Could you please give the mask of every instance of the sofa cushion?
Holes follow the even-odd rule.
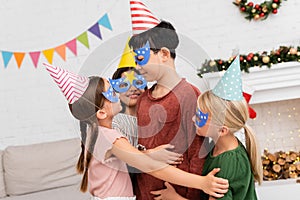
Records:
[[[76,164],[80,151],[80,140],[76,138],[77,139],[70,139],[66,140],[21,146],[11,146],[6,148],[3,155],[4,176],[6,185],[6,193],[9,195],[18,195],[40,191],[63,186],[67,186],[79,183],[81,178],[76,172]]]
[[[79,187],[79,185],[74,185],[70,186],[62,187],[44,191],[27,194],[18,196],[10,196],[3,199],[4,200],[86,200],[90,199],[90,195],[88,192],[84,193],[80,192]]]
[[[2,159],[3,155],[3,151],[0,150],[0,198],[4,197],[5,196],[6,196],[5,188],[4,179],[3,166],[2,162],[3,164]]]

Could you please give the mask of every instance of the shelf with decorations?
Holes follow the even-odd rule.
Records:
[[[253,67],[249,68],[249,73],[243,73],[242,78],[243,84],[251,87],[254,91],[253,95],[249,103],[255,104],[278,101],[300,98],[300,62],[285,62],[287,63],[282,63],[274,64],[271,69],[266,66],[258,67]],[[223,72],[214,72],[210,73],[205,73],[201,76],[208,81],[210,88],[213,88],[216,83]]]

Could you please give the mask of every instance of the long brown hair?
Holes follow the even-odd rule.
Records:
[[[98,135],[98,123],[96,115],[96,112],[104,106],[105,98],[102,93],[104,90],[104,80],[99,77],[90,77],[89,83],[88,87],[82,96],[77,101],[72,104],[69,104],[69,107],[72,114],[76,119],[80,120],[81,142],[81,152],[76,166],[78,173],[83,174],[83,176],[80,189],[82,192],[86,192],[88,187],[88,170],[94,148]],[[90,132],[87,134],[88,127]],[[91,138],[86,138],[89,136]]]
[[[199,96],[198,101],[198,106],[201,110],[209,112],[211,114],[213,123],[217,125],[224,126],[222,125],[229,127],[230,133],[234,133],[238,131],[244,127],[245,132],[246,144],[246,148],[251,165],[252,172],[256,181],[260,184],[262,181],[262,168],[261,157],[258,150],[258,143],[253,130],[246,123],[249,117],[247,104],[245,100],[241,101],[228,101],[214,95],[211,91],[208,91]]]

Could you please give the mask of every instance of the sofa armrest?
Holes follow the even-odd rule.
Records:
[[[3,151],[0,150],[0,198],[7,196],[6,194],[5,187],[4,178],[3,163]]]
[[[80,182],[80,177],[76,172],[76,164],[80,151],[80,141],[77,137],[76,139],[71,139],[60,141],[51,142],[21,146],[11,146],[6,148],[3,155],[4,179],[6,186],[6,193],[9,195],[19,195],[65,186],[77,184]]]

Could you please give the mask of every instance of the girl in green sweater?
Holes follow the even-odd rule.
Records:
[[[239,199],[237,200],[257,200],[254,181],[260,184],[262,180],[262,169],[260,157],[254,133],[250,127],[246,123],[249,117],[247,104],[242,95],[242,82],[240,73],[239,56],[231,65],[213,90],[209,90],[200,95],[197,102],[196,114],[193,119],[197,128],[197,135],[212,138],[214,145],[206,158],[203,170],[202,175],[206,175],[212,168],[221,168],[221,170],[216,176],[229,180],[229,191],[220,199],[225,200]],[[177,194],[170,184],[165,183],[167,188],[159,191],[152,192],[157,195],[157,199],[166,200],[166,199],[179,200],[185,199]],[[242,129],[244,131],[246,142],[246,147],[235,137],[234,133]],[[199,199],[214,199],[216,198],[203,193]]]

